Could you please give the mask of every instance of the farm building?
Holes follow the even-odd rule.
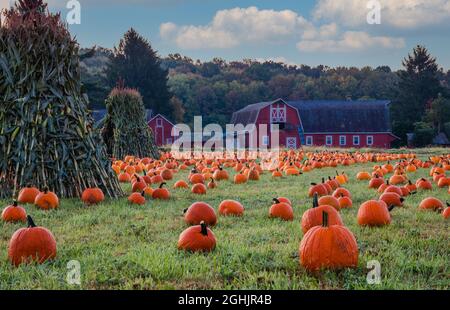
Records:
[[[367,147],[390,148],[392,142],[398,138],[392,134],[389,111],[390,101],[372,100],[363,101],[341,100],[321,100],[287,101],[279,99],[274,101],[252,104],[234,113],[231,120],[231,124],[241,124],[245,126],[252,124],[256,125],[265,124],[269,127],[267,135],[258,138],[258,147],[271,146],[271,124],[279,124],[279,144],[289,148],[297,148],[303,145],[312,146],[347,147]],[[248,136],[246,143],[248,146]]]
[[[171,145],[175,140],[179,136],[175,130],[176,135],[174,137],[172,134],[172,130],[175,126],[172,122],[162,115],[161,114],[157,114],[151,118],[148,122],[149,127],[152,129],[154,136],[156,145],[159,146],[167,145]]]

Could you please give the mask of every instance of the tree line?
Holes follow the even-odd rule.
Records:
[[[272,61],[259,61],[250,59],[228,62],[219,58],[204,62],[178,54],[170,54],[166,57],[160,57],[147,40],[131,28],[112,51],[97,47],[92,57],[86,57],[82,62],[82,77],[85,89],[89,96],[92,109],[103,108],[105,99],[119,79],[124,81],[125,86],[138,89],[142,96],[146,107],[164,115],[175,122],[192,123],[194,115],[203,115],[205,123],[218,123],[222,125],[229,122],[233,112],[253,103],[281,98],[288,100],[328,99],[333,100],[339,99],[356,100],[383,99],[391,100],[391,117],[394,134],[400,137],[399,146],[406,144],[406,133],[414,133],[416,146],[429,145],[437,133],[444,132],[450,139],[450,70],[445,72],[424,46],[418,46],[402,61],[403,68],[394,72],[389,66],[369,67],[339,67],[333,68],[322,65],[314,67],[303,65],[296,66]]]

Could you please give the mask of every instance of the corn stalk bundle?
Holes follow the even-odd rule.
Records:
[[[17,193],[19,189],[29,184],[49,188],[61,197],[79,197],[84,189],[90,187],[100,187],[109,197],[118,197],[123,195],[106,153],[100,134],[93,131],[93,120],[87,108],[88,98],[81,90],[78,48],[78,44],[71,36],[58,14],[50,14],[41,0],[21,0],[18,5],[5,13],[5,18],[0,26],[0,198],[9,198]]]
[[[107,113],[102,131],[103,138],[112,157],[117,158],[123,158],[128,155],[136,156],[141,158],[146,157],[159,158],[159,152],[154,142],[153,134],[146,121],[146,111],[141,96],[137,90],[126,88],[120,86],[113,89],[106,101]]]

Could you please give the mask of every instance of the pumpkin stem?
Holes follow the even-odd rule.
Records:
[[[145,198],[145,190],[141,192],[141,196]]]
[[[401,201],[403,203],[405,200],[402,196],[400,199],[400,203]]]
[[[318,184],[316,183],[309,183],[313,186],[316,186]]]
[[[162,182],[159,187],[161,190],[165,184],[166,186],[166,183],[164,182]]]
[[[281,203],[280,202],[277,198],[273,198],[273,202],[275,202],[277,204]]]
[[[336,175],[339,176],[339,174],[337,170],[336,171]]]
[[[446,202],[447,207],[450,207],[450,203],[448,202]]]
[[[28,228],[32,228],[37,227],[34,222],[31,216],[29,215],[27,215]]]
[[[324,211],[323,214],[323,222],[322,226],[324,227],[328,227],[328,213]]]
[[[318,196],[317,191],[315,194],[314,192],[313,203],[313,208],[317,208],[319,205],[318,200]]]
[[[46,195],[47,193],[49,190],[49,189],[47,186],[43,188],[43,191]]]
[[[205,222],[203,221],[202,220],[200,224],[201,226],[201,234],[205,236],[207,236],[208,235],[207,226]]]
[[[17,200],[14,200],[13,203],[13,207],[17,207],[18,205],[18,204]]]
[[[190,208],[187,208],[183,210],[183,214],[185,214],[188,210]]]
[[[325,178],[322,178],[322,183],[325,183]]]

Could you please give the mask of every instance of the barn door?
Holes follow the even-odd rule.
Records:
[[[286,147],[289,149],[297,149],[297,141],[296,137],[287,137],[286,140]]]

